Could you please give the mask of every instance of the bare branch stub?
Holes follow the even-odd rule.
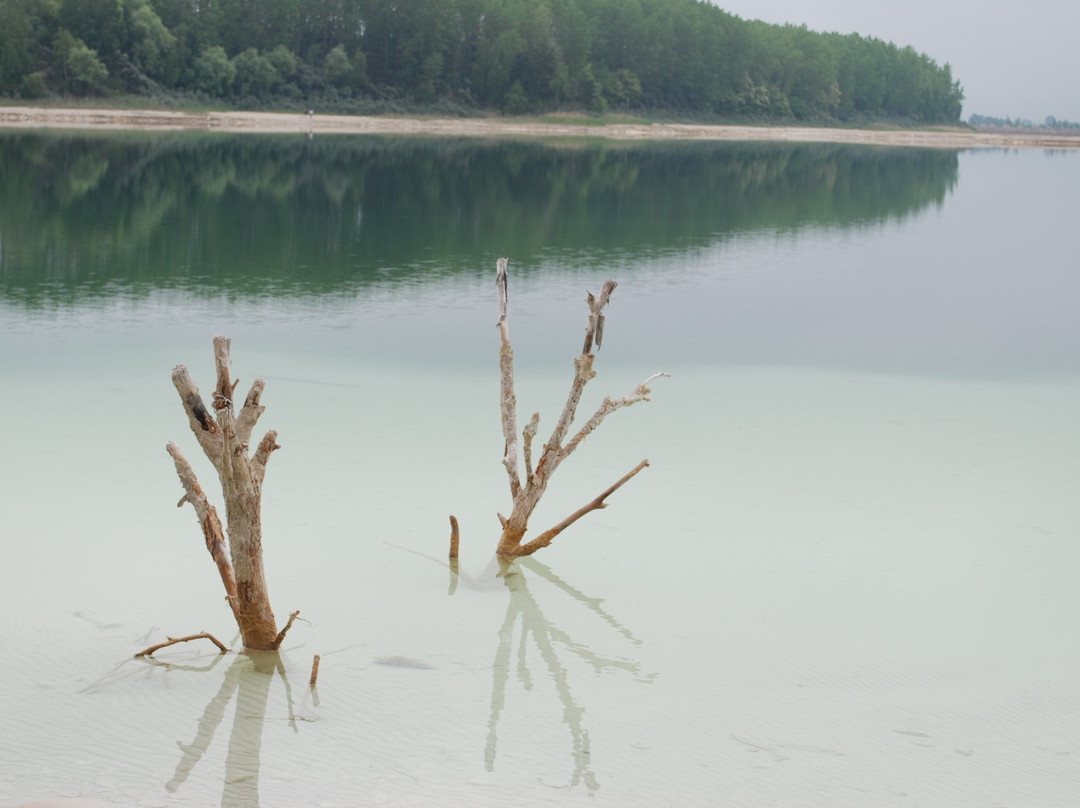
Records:
[[[457,559],[459,556],[459,527],[457,519],[455,515],[450,515],[449,519],[451,527],[449,559]]]
[[[298,610],[291,613],[286,624],[279,633],[278,633],[270,650],[278,650],[281,644],[284,640],[287,633],[291,628],[295,620],[300,614],[299,610]]]
[[[605,507],[607,497],[649,464],[642,462],[605,492],[556,526],[533,540],[523,544],[529,518],[538,504],[554,471],[611,412],[649,398],[649,384],[656,378],[668,374],[655,374],[641,384],[630,394],[618,399],[606,398],[590,419],[567,441],[585,386],[594,377],[593,362],[603,340],[606,308],[617,285],[613,279],[605,281],[598,295],[587,294],[589,312],[582,354],[574,360],[574,374],[565,405],[534,467],[532,445],[539,423],[539,414],[534,414],[522,433],[524,461],[524,481],[518,474],[518,442],[514,385],[513,351],[510,343],[508,323],[507,258],[497,260],[496,284],[498,297],[500,340],[500,406],[505,445],[503,464],[507,470],[513,506],[509,517],[499,516],[503,532],[496,552],[501,558],[528,555],[547,545],[564,529],[587,513]]]

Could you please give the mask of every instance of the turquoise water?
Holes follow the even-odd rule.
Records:
[[[11,406],[0,478],[4,555],[0,637],[6,650],[0,794],[10,804],[41,796],[84,796],[123,805],[587,804],[1070,805],[1076,791],[1076,642],[1080,369],[1073,225],[1077,156],[1034,152],[937,152],[754,145],[673,147],[174,136],[52,139],[26,135],[0,139],[0,388]],[[240,387],[265,377],[263,428],[280,433],[266,479],[263,516],[267,575],[278,618],[301,609],[274,674],[203,645],[179,646],[146,663],[130,655],[165,636],[208,630],[230,643],[234,629],[191,508],[175,509],[181,491],[163,445],[176,439],[220,506],[168,375],[185,362],[204,391],[213,387],[212,334],[229,333]],[[511,255],[511,319],[521,419],[539,409],[542,435],[562,406],[585,319],[584,290],[619,280],[583,413],[663,369],[651,402],[613,414],[556,474],[532,525],[539,532],[594,497],[646,456],[651,466],[530,561],[497,578],[490,564],[508,499],[499,422],[494,257]],[[462,522],[461,576],[445,566],[449,513]],[[317,693],[306,687],[313,654],[322,656]]]

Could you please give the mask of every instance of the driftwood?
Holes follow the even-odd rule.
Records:
[[[616,399],[606,398],[589,419],[571,436],[570,431],[585,386],[596,374],[593,368],[594,358],[602,343],[604,330],[604,311],[617,284],[612,280],[605,281],[598,296],[587,294],[589,312],[582,354],[574,360],[574,376],[564,408],[534,467],[532,443],[539,426],[539,413],[535,413],[521,432],[520,452],[524,462],[524,479],[519,473],[519,444],[514,387],[513,350],[510,343],[508,321],[507,258],[499,258],[497,264],[496,282],[499,306],[501,419],[505,442],[503,464],[507,471],[513,503],[509,518],[499,514],[502,531],[496,554],[504,558],[530,555],[542,547],[548,546],[556,536],[587,513],[606,507],[605,499],[649,464],[643,460],[610,488],[558,524],[530,541],[523,543],[529,519],[539,502],[555,470],[608,415],[616,410],[648,399],[649,384],[667,373],[657,373],[642,382],[629,395]],[[456,551],[456,523],[452,535],[452,551]]]
[[[177,638],[167,638],[166,642],[160,643],[149,647],[135,654],[135,658],[151,656],[157,651],[176,644],[188,642],[200,639],[207,639],[214,643],[218,648],[220,653],[224,654],[228,652],[228,648],[211,634],[204,632]]]
[[[293,613],[284,629],[278,632],[267,589],[262,560],[261,507],[262,484],[269,455],[277,449],[276,432],[269,430],[249,456],[249,443],[253,429],[265,409],[260,402],[264,384],[263,379],[256,379],[237,413],[232,395],[237,383],[230,379],[230,338],[216,335],[213,339],[217,380],[211,409],[207,408],[186,367],[180,364],[173,370],[172,379],[188,417],[191,429],[206,455],[218,473],[225,502],[229,554],[225,553],[225,535],[215,508],[209,503],[191,467],[175,443],[167,446],[186,494],[177,505],[193,504],[203,531],[207,547],[217,566],[226,591],[226,596],[240,630],[244,647],[253,650],[277,650],[298,612]]]

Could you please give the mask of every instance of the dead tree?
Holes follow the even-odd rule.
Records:
[[[574,375],[567,401],[559,418],[534,467],[532,455],[532,441],[539,427],[539,414],[535,412],[521,433],[521,446],[524,462],[524,482],[519,474],[519,446],[514,387],[513,351],[510,343],[508,325],[507,258],[499,258],[496,279],[499,309],[501,396],[501,418],[505,442],[504,465],[508,474],[513,506],[509,517],[498,514],[503,530],[496,552],[499,557],[527,556],[548,545],[558,534],[589,512],[606,507],[605,499],[649,464],[643,460],[607,490],[552,528],[523,544],[529,518],[537,506],[554,471],[612,411],[648,399],[650,382],[667,373],[657,373],[642,382],[629,395],[616,399],[606,397],[592,416],[571,436],[570,431],[582,393],[586,385],[596,374],[593,367],[596,352],[601,347],[604,327],[604,310],[616,285],[615,281],[607,279],[597,297],[588,292],[589,313],[582,354],[574,360]]]
[[[167,447],[186,493],[177,506],[188,502],[193,505],[204,533],[207,548],[216,563],[226,591],[226,596],[240,630],[244,647],[253,650],[277,650],[298,612],[294,612],[284,629],[278,633],[269,600],[262,559],[261,505],[262,484],[269,455],[278,448],[275,431],[268,431],[250,456],[249,443],[252,431],[265,408],[259,403],[265,382],[256,378],[238,413],[234,405],[233,393],[237,383],[230,379],[230,338],[218,335],[213,339],[217,379],[211,409],[207,408],[186,367],[180,364],[173,369],[172,378],[190,422],[191,429],[206,455],[218,473],[225,502],[229,555],[225,551],[225,536],[216,509],[210,504],[191,467],[175,443],[170,442]]]

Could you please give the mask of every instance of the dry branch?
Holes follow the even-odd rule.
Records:
[[[605,502],[606,498],[649,464],[646,458],[618,481],[589,503],[582,507],[553,527],[522,546],[519,555],[524,556],[530,555],[542,547],[548,546],[557,535],[589,512],[607,507]]]
[[[222,643],[212,635],[206,632],[199,633],[178,638],[168,638],[166,642],[160,643],[149,647],[135,654],[134,657],[138,658],[152,655],[157,651],[173,645],[200,639],[208,639],[214,643],[219,649],[221,654],[227,653],[229,649]]]
[[[284,639],[287,633],[291,628],[295,620],[300,614],[299,610],[298,610],[291,613],[286,624],[276,636],[271,649],[268,650],[278,650]]]
[[[207,548],[217,567],[226,592],[228,602],[236,617],[237,589],[233,568],[226,554],[226,542],[220,519],[214,506],[209,503],[190,465],[175,442],[170,442],[167,446],[167,450],[174,460],[177,472],[186,493],[178,503],[179,508],[187,501],[193,505],[203,531]]]
[[[518,444],[513,358],[508,325],[507,258],[497,260],[496,284],[499,310],[500,352],[500,414],[505,443],[503,464],[507,471],[513,506],[509,517],[498,516],[503,530],[496,553],[502,557],[528,555],[547,545],[564,529],[590,511],[605,507],[604,499],[647,465],[645,460],[601,495],[556,526],[528,543],[522,544],[529,518],[537,506],[554,471],[611,412],[649,398],[649,383],[666,373],[654,374],[636,387],[629,395],[617,399],[605,398],[602,404],[567,442],[585,386],[596,374],[592,367],[603,340],[606,308],[617,285],[613,279],[605,281],[598,295],[587,294],[589,311],[582,353],[574,361],[574,373],[567,399],[559,418],[534,467],[533,463],[532,442],[539,427],[539,414],[535,412],[522,433],[524,464],[524,482],[519,475]]]
[[[499,310],[498,326],[500,331],[501,418],[505,441],[505,451],[503,463],[508,473],[511,495],[516,498],[520,494],[521,486],[517,465],[516,397],[514,391],[513,352],[509,339],[507,316],[508,299],[507,282],[507,258],[500,258],[497,262],[497,272],[496,281]]]

